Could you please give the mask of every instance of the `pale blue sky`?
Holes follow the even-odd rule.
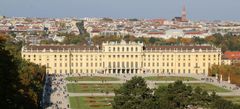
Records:
[[[123,18],[163,18],[170,19],[181,14],[181,10],[184,3],[183,2],[184,0],[0,0],[0,15],[10,16],[25,17],[86,17],[100,17]],[[240,0],[185,0],[186,4],[188,16],[190,19],[197,20],[201,19],[202,20],[240,20]]]

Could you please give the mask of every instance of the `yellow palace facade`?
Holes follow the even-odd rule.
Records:
[[[221,49],[215,47],[209,46],[146,46],[142,43],[129,42],[121,41],[120,43],[114,42],[108,42],[104,43],[100,46],[89,46],[67,45],[32,45],[26,46],[22,48],[22,57],[27,60],[34,63],[41,65],[45,65],[47,73],[53,74],[80,73],[86,73],[93,74],[91,73],[114,74],[125,74],[132,73],[130,74],[149,73],[159,73],[163,74],[167,73],[178,74],[208,74],[208,69],[214,64],[218,65],[221,64]]]

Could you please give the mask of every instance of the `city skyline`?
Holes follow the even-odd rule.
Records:
[[[20,2],[15,0],[10,0],[6,1],[2,1],[0,5],[0,15],[12,17],[51,17],[49,18],[76,17],[80,18],[87,17],[99,17],[122,18],[141,18],[145,19],[158,18],[171,19],[176,16],[181,16],[181,12],[183,5],[186,5],[187,15],[188,18],[194,20],[240,20],[240,15],[236,15],[238,7],[238,4],[240,4],[240,1],[234,0],[228,1],[210,0],[212,1],[203,0],[199,1],[179,0],[172,0],[164,1],[162,0],[140,1],[133,0],[129,1],[125,0],[119,1],[103,0],[99,2],[91,0],[72,0],[67,2],[63,0],[57,0],[59,1],[54,0],[50,1],[43,0],[39,1],[29,0],[24,0]]]

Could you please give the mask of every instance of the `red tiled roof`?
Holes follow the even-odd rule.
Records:
[[[201,50],[199,49],[204,50],[216,50],[216,48],[209,46],[146,46],[146,50],[152,50],[150,49],[155,50],[175,50],[173,49],[178,50],[194,50],[192,49],[197,50]]]
[[[147,34],[166,34],[163,32],[150,32]]]
[[[62,49],[67,50],[95,50],[99,49],[95,46],[88,46],[74,45],[31,45],[26,47],[28,48],[26,49],[31,50],[45,50],[43,49],[47,50],[51,50],[49,49],[54,50],[64,50]]]
[[[224,54],[224,58],[229,59],[240,59],[240,52],[238,51],[233,52],[229,51],[226,51]]]

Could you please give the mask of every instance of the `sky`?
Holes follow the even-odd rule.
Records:
[[[176,16],[180,16],[182,8],[185,3],[187,11],[187,18],[194,20],[240,20],[240,0],[0,0],[0,15],[12,17],[49,17],[53,18],[74,17],[80,18],[89,17],[99,17],[122,18],[142,18],[146,19],[159,18],[170,19]]]

